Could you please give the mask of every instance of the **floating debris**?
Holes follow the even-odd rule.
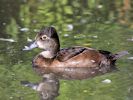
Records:
[[[69,31],[73,30],[73,25],[72,24],[68,24],[67,27],[67,28]]]
[[[107,42],[108,45],[110,45],[110,42]]]
[[[111,80],[110,79],[106,79],[101,82],[103,83],[107,83],[107,84],[111,83]]]
[[[81,19],[81,23],[83,24],[87,23],[87,20],[83,19]]]
[[[99,8],[99,9],[104,7],[102,6],[104,5],[98,5],[97,8]]]
[[[20,31],[24,32],[28,32],[29,30],[29,28],[21,28]]]
[[[68,37],[70,35],[68,34],[64,34],[64,37]]]
[[[9,99],[13,99],[12,95],[10,98],[9,96]]]
[[[133,60],[133,57],[128,57],[127,59]]]
[[[89,92],[87,90],[83,90],[84,93]]]
[[[15,40],[11,39],[0,38],[0,41],[4,41],[11,42],[17,42]]]
[[[126,39],[129,41],[133,42],[133,37],[130,39]]]
[[[91,36],[94,38],[98,38],[98,36],[96,34],[95,36]]]
[[[7,24],[4,22],[1,24],[4,26]]]

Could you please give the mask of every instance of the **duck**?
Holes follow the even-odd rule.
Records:
[[[60,43],[59,36],[55,28],[56,27],[51,27],[41,28],[41,29],[37,34],[34,41],[33,41],[22,50],[31,50],[35,48],[39,48],[43,50],[38,54],[38,55],[33,58],[32,63],[33,68],[39,75],[43,76],[43,75],[52,73],[57,77],[60,79],[77,80],[87,79],[90,78],[117,70],[117,67],[115,66],[116,60],[129,53],[127,52],[129,51],[122,51],[115,54],[112,54],[111,52],[104,50],[98,50],[88,47],[76,46],[65,48],[60,48]]]

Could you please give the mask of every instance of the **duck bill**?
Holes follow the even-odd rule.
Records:
[[[27,47],[26,45],[23,49],[24,51],[31,50],[38,47],[38,46],[34,40],[33,42],[31,42]]]

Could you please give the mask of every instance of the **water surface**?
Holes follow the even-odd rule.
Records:
[[[22,51],[22,48],[26,45],[29,40],[34,38],[39,29],[43,26],[54,26],[57,30],[59,35],[62,48],[77,45],[91,47],[99,49],[107,50],[116,53],[123,50],[127,50],[130,54],[120,59],[116,62],[119,71],[107,74],[90,79],[80,81],[78,80],[73,81],[67,80],[61,80],[60,95],[57,100],[115,100],[133,100],[133,62],[132,58],[133,54],[133,42],[131,41],[133,37],[133,30],[127,26],[123,26],[118,24],[111,20],[103,20],[105,16],[97,15],[91,11],[86,4],[77,1],[73,1],[69,2],[66,0],[59,1],[53,0],[34,0],[30,1],[26,0],[1,0],[0,3],[0,100],[39,100],[37,93],[29,88],[24,87],[20,85],[20,81],[27,80],[33,82],[37,82],[42,79],[33,71],[31,66],[31,62],[34,56],[40,52],[40,50],[36,49],[32,51]]]

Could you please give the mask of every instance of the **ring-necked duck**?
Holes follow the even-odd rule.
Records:
[[[122,56],[123,56],[129,53],[127,51],[123,51],[115,54],[113,54],[110,52],[102,50],[96,50],[92,48],[76,46],[62,49],[60,49],[60,43],[58,35],[55,28],[53,27],[49,27],[47,28],[42,28],[40,32],[38,32],[36,38],[35,36],[35,41],[30,44],[30,45],[25,47],[24,50],[30,50],[37,47],[43,49],[43,51],[36,56],[33,60],[33,67],[37,73],[38,73],[41,75],[52,73],[56,75],[57,77],[65,79],[84,79],[92,77],[109,72],[117,68],[115,66],[115,61]]]

